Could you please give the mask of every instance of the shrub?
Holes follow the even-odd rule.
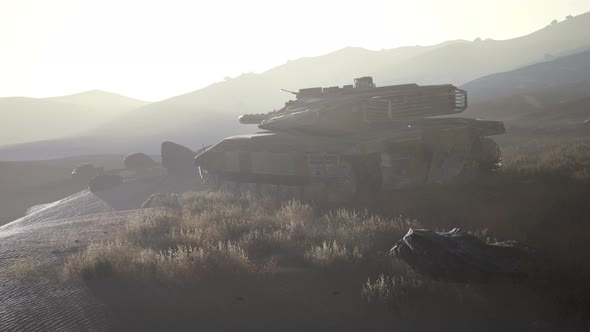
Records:
[[[30,258],[19,258],[7,266],[4,272],[5,275],[20,281],[29,280],[38,274],[39,265],[37,261]]]
[[[423,280],[416,277],[415,275],[411,274],[395,276],[387,276],[382,274],[378,276],[374,282],[369,278],[363,286],[361,293],[366,300],[371,303],[378,303],[389,304],[398,301],[403,301],[403,297],[416,290],[428,287]]]
[[[312,247],[311,249],[306,252],[305,257],[310,260],[314,264],[324,266],[339,264],[346,264],[358,262],[362,259],[362,255],[357,247],[355,247],[351,250],[347,249],[345,245],[339,245],[335,240],[331,244],[325,241],[321,245]]]
[[[169,281],[178,280],[183,283],[191,279],[197,279],[212,271],[223,274],[241,273],[255,270],[247,256],[252,255],[260,266],[269,266],[277,263],[289,265],[309,264],[326,267],[360,263],[364,258],[389,250],[392,243],[406,232],[407,228],[416,226],[416,222],[401,218],[389,219],[371,215],[366,211],[352,211],[340,209],[319,216],[310,205],[295,201],[278,204],[268,199],[259,200],[249,195],[237,195],[225,193],[187,193],[181,199],[173,198],[182,205],[145,210],[133,216],[115,242],[92,244],[84,251],[69,258],[64,267],[62,275],[66,280],[78,276],[85,280],[109,277],[124,278],[155,278]]]
[[[122,242],[92,243],[85,251],[72,256],[67,261],[62,270],[62,279],[67,280],[82,278],[83,280],[102,279],[113,277],[128,280],[156,280],[167,283],[183,284],[210,276],[231,275],[235,273],[245,273],[254,271],[244,250],[236,244],[231,242],[221,242],[204,247],[194,247],[180,245],[173,249],[157,251]]]
[[[558,177],[564,177],[580,181],[590,181],[590,143],[586,141],[580,141],[567,144],[534,144],[503,149],[503,155],[505,164],[502,170],[504,174],[521,177],[545,177],[549,176]]]

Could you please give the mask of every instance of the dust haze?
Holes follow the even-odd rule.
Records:
[[[590,38],[590,6],[583,1],[498,1],[493,4],[459,0],[442,3],[426,0],[413,3],[308,1],[280,4],[272,2],[199,4],[179,1],[162,4],[135,1],[94,3],[64,0],[48,3],[30,0],[0,4],[0,35],[7,50],[0,57],[0,250],[0,331],[177,331],[200,330],[292,331],[425,330],[454,331],[587,331],[590,327],[590,246]]]

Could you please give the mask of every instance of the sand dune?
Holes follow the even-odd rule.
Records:
[[[114,240],[114,236],[125,224],[130,217],[139,212],[138,208],[151,194],[157,192],[168,193],[199,189],[198,183],[189,181],[175,181],[164,176],[157,176],[146,178],[129,178],[120,186],[97,193],[84,190],[54,202],[35,206],[28,210],[28,214],[0,228],[0,291],[3,295],[0,299],[0,331],[66,330],[71,331],[102,331],[111,329],[111,321],[108,310],[99,302],[84,282],[64,283],[59,281],[59,269],[70,254],[81,251],[93,242]]]

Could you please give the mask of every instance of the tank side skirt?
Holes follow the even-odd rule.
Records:
[[[245,173],[233,172],[218,172],[216,173],[212,173],[220,177],[224,181],[230,181],[242,183],[257,183],[264,184],[287,185],[291,186],[304,185],[308,185],[312,183],[321,183],[328,184],[337,183],[340,177],[336,176],[308,176],[288,175],[266,174]]]

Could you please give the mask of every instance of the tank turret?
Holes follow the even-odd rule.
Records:
[[[395,126],[407,121],[428,117],[460,113],[467,108],[467,97],[466,92],[451,85],[420,86],[415,84],[411,84],[376,87],[371,76],[354,79],[354,85],[325,87],[315,87],[301,89],[297,92],[293,92],[297,99],[287,102],[283,108],[275,112],[264,114],[246,115],[240,116],[240,122],[246,124],[258,124],[261,129],[276,131],[286,131],[301,130],[318,134],[347,133],[372,130],[376,127]]]

